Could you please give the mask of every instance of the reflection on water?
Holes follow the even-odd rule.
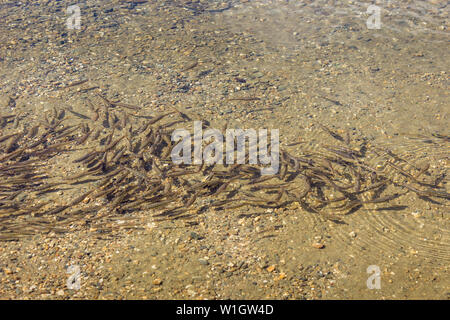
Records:
[[[342,29],[356,31],[367,26],[367,23],[379,19],[380,25],[375,27],[384,31],[374,36],[395,37],[399,35],[408,36],[420,36],[427,41],[448,41],[448,9],[447,1],[396,1],[392,0],[380,1],[343,1],[329,0],[309,1],[257,0],[255,1],[238,1],[232,2],[232,8],[216,18],[220,23],[224,23],[238,30],[256,34],[262,38],[286,46],[301,46],[301,41],[316,39],[321,35],[320,41],[333,41],[334,34]],[[371,5],[372,11],[368,10]]]

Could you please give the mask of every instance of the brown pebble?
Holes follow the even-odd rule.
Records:
[[[158,278],[156,279],[154,279],[153,282],[154,285],[161,285],[162,284],[162,280]]]

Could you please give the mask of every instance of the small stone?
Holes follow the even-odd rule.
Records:
[[[63,296],[65,294],[63,289],[58,290],[56,293],[58,296]]]
[[[194,290],[190,289],[188,289],[187,292],[188,295],[192,297],[196,295],[196,292]]]
[[[313,243],[312,246],[313,247],[317,249],[321,249],[325,247],[325,245],[321,243],[315,242],[317,243]]]
[[[154,279],[153,282],[154,285],[161,285],[163,281],[161,279],[157,278],[158,279]]]
[[[264,76],[265,75],[261,72],[257,72],[253,74],[254,78],[260,78]]]
[[[357,234],[356,233],[355,231],[351,231],[349,234],[350,237],[355,238]]]
[[[419,218],[421,216],[421,212],[419,211],[415,211],[411,213],[412,216],[416,218]]]

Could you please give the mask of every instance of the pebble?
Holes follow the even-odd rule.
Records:
[[[273,272],[276,268],[276,266],[274,265],[272,265],[268,267],[265,269],[269,272]]]
[[[316,242],[317,243],[313,243],[312,246],[313,247],[317,249],[322,249],[326,246],[322,243]]]
[[[191,232],[190,234],[190,238],[194,240],[201,240],[204,238],[195,232]]]
[[[414,97],[405,100],[407,86],[400,77],[385,80],[382,75],[392,68],[370,47],[366,47],[367,30],[354,31],[352,26],[341,26],[346,32],[337,27],[331,39],[325,28],[317,30],[317,38],[324,36],[331,45],[319,40],[320,51],[309,50],[316,44],[304,33],[290,30],[286,33],[302,40],[300,51],[289,56],[289,48],[283,48],[281,58],[277,45],[278,38],[272,38],[265,21],[266,34],[255,35],[248,29],[229,33],[226,25],[212,24],[208,14],[192,15],[191,11],[169,6],[172,2],[214,10],[213,1],[136,1],[125,10],[120,0],[114,0],[111,7],[101,3],[89,5],[90,14],[82,15],[83,33],[63,32],[64,24],[50,17],[55,12],[66,12],[62,2],[35,0],[47,6],[35,5],[24,11],[22,6],[0,6],[0,15],[6,19],[0,26],[0,31],[10,38],[0,50],[1,73],[3,77],[0,108],[10,113],[14,104],[11,98],[20,93],[15,109],[19,110],[26,99],[31,99],[26,107],[39,109],[48,104],[41,97],[65,98],[68,106],[80,96],[80,88],[87,88],[90,84],[62,93],[61,86],[85,75],[91,79],[92,85],[99,85],[106,94],[119,100],[123,95],[155,113],[177,100],[191,114],[238,121],[240,113],[266,106],[274,106],[283,113],[252,112],[251,125],[274,125],[281,128],[280,135],[285,135],[284,126],[308,126],[307,122],[332,114],[337,123],[346,115],[365,116],[377,103],[387,108],[394,104],[401,116],[402,100],[414,103]],[[69,234],[40,237],[0,244],[0,298],[54,298],[68,296],[75,299],[118,298],[134,297],[147,299],[195,297],[213,299],[243,299],[235,283],[241,281],[245,298],[286,298],[313,299],[322,294],[326,297],[337,297],[326,290],[328,272],[317,281],[310,276],[317,274],[316,266],[295,270],[295,278],[286,285],[281,282],[274,286],[272,280],[285,280],[292,269],[292,258],[304,259],[300,252],[310,254],[308,237],[290,253],[278,237],[288,237],[285,230],[278,230],[273,238],[265,239],[252,231],[263,231],[277,223],[277,217],[270,221],[265,214],[255,218],[256,229],[234,229],[233,212],[219,212],[230,216],[204,219],[200,228],[182,226],[168,229],[165,244],[148,241],[161,225],[145,221],[147,238],[140,238],[139,231],[103,234],[74,231]],[[432,77],[417,83],[414,77],[427,62],[437,70],[445,69],[427,48],[416,49],[414,44],[403,57],[407,59],[416,52],[407,80],[418,88],[427,83],[445,85],[446,77],[440,84]],[[67,265],[79,264],[82,274],[82,291],[57,289],[67,281]],[[231,107],[222,97],[232,94],[261,96],[261,101],[237,103]],[[321,107],[319,95],[339,99],[349,109]],[[359,77],[364,63],[369,65],[370,86],[344,74],[355,74]],[[195,68],[180,75],[174,66],[185,66],[194,55],[202,62]],[[383,44],[383,35],[380,29],[380,37],[371,39],[392,58],[396,53]],[[336,80],[341,78],[355,85],[343,94]],[[261,11],[250,11],[243,15],[251,24]],[[392,92],[396,99],[386,99],[376,87]],[[196,287],[182,288],[182,282],[196,281]],[[214,229],[214,222],[227,220],[228,225]],[[403,50],[402,35],[397,33],[396,45]],[[323,249],[322,239],[314,239],[313,247]],[[430,120],[430,128],[435,129],[435,120],[446,119],[443,115]],[[167,274],[177,280],[173,282],[157,278]],[[269,264],[275,260],[285,272],[276,273],[277,266]],[[216,273],[199,266],[212,263]],[[445,0],[429,0],[433,4],[445,5]],[[315,6],[307,4],[301,10],[316,10]],[[159,12],[149,20],[144,12]],[[362,39],[347,39],[351,31]],[[116,23],[99,23],[103,16]],[[197,256],[209,254],[212,260],[202,258],[196,261]],[[280,260],[273,257],[274,250],[285,258]],[[303,217],[304,212],[295,209],[294,216]],[[133,13],[132,24],[122,23]],[[343,274],[348,271],[343,253]],[[384,123],[387,118],[379,117],[375,122]],[[215,13],[214,18],[232,17]],[[340,40],[348,50],[340,51]],[[119,87],[119,97],[114,94],[114,87]],[[437,87],[431,97],[440,96]],[[128,247],[129,241],[141,249]],[[246,282],[255,282],[251,287],[244,287]],[[220,284],[211,291],[210,283]],[[401,60],[395,67],[402,71]],[[208,250],[215,245],[216,254]],[[282,212],[275,211],[277,216],[285,216]],[[242,227],[250,222],[242,219]],[[202,221],[204,214],[194,218]],[[109,288],[100,290],[98,284]],[[84,34],[98,37],[84,38]],[[300,99],[296,91],[303,91]],[[239,10],[231,11],[238,17]],[[316,257],[327,252],[316,252]],[[271,1],[253,1],[266,4]],[[120,85],[124,78],[127,85]],[[77,90],[76,98],[70,97]],[[157,287],[149,289],[149,283]],[[354,101],[356,91],[358,100]]]

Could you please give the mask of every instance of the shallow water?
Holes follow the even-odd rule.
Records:
[[[442,175],[438,190],[447,190],[449,157],[448,50],[448,1],[237,1],[87,1],[79,2],[81,29],[68,29],[68,1],[3,1],[0,5],[0,108],[2,115],[17,114],[17,121],[7,121],[1,136],[30,128],[31,124],[51,117],[53,110],[67,110],[68,124],[88,123],[93,129],[101,128],[104,141],[112,128],[104,126],[102,97],[139,107],[139,111],[113,110],[118,119],[129,113],[152,118],[176,108],[217,128],[279,129],[281,145],[296,155],[321,152],[321,147],[340,145],[319,124],[340,134],[348,133],[355,148],[367,143],[379,151],[368,155],[367,162],[395,182],[386,190],[386,194],[405,193],[400,197],[382,204],[367,205],[342,218],[345,223],[336,224],[299,206],[287,206],[274,209],[247,207],[225,210],[208,209],[194,218],[195,223],[171,222],[131,233],[114,230],[110,239],[96,239],[98,225],[80,224],[72,235],[40,235],[15,242],[3,242],[6,268],[16,263],[6,252],[26,245],[34,250],[42,239],[55,239],[69,251],[84,238],[90,239],[90,251],[100,255],[104,245],[113,242],[108,276],[119,279],[104,284],[105,290],[89,289],[66,297],[235,298],[448,298],[450,247],[449,199],[421,197],[396,185],[409,177],[384,163],[395,153],[406,170],[415,170],[425,163],[431,165],[424,175],[427,181]],[[52,178],[78,174],[81,167],[71,161],[98,145],[89,139],[87,144],[56,155],[46,163]],[[36,198],[64,204],[93,187],[87,182]],[[383,272],[383,290],[368,290],[366,268],[378,264]],[[46,271],[25,262],[21,265],[25,286]],[[153,225],[153,209],[136,213],[143,226]],[[60,278],[65,280],[64,265],[70,262],[71,253],[58,260]],[[14,298],[21,289],[5,285],[3,295]],[[161,290],[151,290],[154,277],[166,277]],[[315,279],[317,268],[328,271],[331,277]],[[23,294],[49,294],[49,298],[57,298],[51,289]],[[96,265],[92,257],[82,257],[80,263]],[[101,120],[90,121],[97,106]],[[137,117],[132,120],[135,127],[147,119]],[[219,285],[213,285],[204,278],[205,272]],[[140,276],[152,269],[152,280]],[[197,264],[205,255],[213,262]],[[208,203],[209,199],[197,199],[197,205]],[[140,262],[129,266],[125,258]],[[103,198],[105,208],[113,201]],[[2,158],[10,153],[2,147]],[[201,238],[192,236],[191,232],[202,234]],[[287,147],[293,141],[301,144]]]

